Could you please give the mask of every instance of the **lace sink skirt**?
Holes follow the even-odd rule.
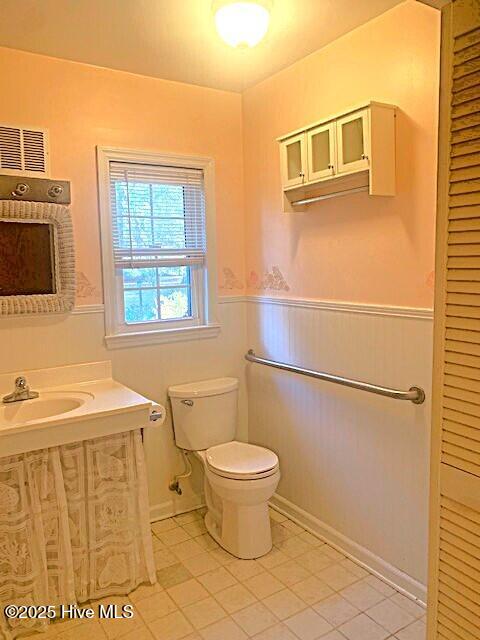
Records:
[[[48,620],[8,620],[3,613],[6,604],[25,605],[52,605],[83,602],[112,595],[125,595],[144,582],[154,583],[156,579],[149,519],[148,494],[144,454],[140,429],[114,435],[7,457],[0,458],[0,640],[10,640],[31,632],[47,630]]]

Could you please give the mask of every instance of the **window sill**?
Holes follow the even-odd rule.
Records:
[[[221,330],[219,324],[213,323],[212,324],[170,329],[164,329],[148,332],[149,331],[116,334],[104,336],[107,348],[118,348],[139,346],[193,340],[212,338],[217,337]]]

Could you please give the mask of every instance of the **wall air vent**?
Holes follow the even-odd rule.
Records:
[[[48,135],[47,130],[22,127],[8,126],[0,125],[0,169],[1,173],[5,174],[47,177],[49,173],[48,158]]]

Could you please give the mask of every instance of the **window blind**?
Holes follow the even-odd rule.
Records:
[[[110,162],[110,193],[112,220],[114,262],[116,269],[125,269],[175,265],[186,265],[201,264],[205,263],[206,245],[204,181],[202,170],[178,167]]]

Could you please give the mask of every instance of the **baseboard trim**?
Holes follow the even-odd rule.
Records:
[[[427,594],[426,586],[348,538],[331,527],[278,494],[274,494],[270,502],[270,506],[298,524],[314,535],[323,540],[405,595],[415,601],[422,606],[425,606]]]
[[[150,508],[150,522],[154,522],[192,511],[204,507],[205,505],[204,494],[186,497],[180,496],[156,505],[152,505]]]
[[[425,607],[427,591],[424,585],[334,529],[278,494],[274,494],[270,502],[270,506],[301,526],[309,532],[323,540],[406,596]],[[154,522],[192,511],[205,506],[204,494],[187,497],[179,497],[150,507],[150,522]]]

